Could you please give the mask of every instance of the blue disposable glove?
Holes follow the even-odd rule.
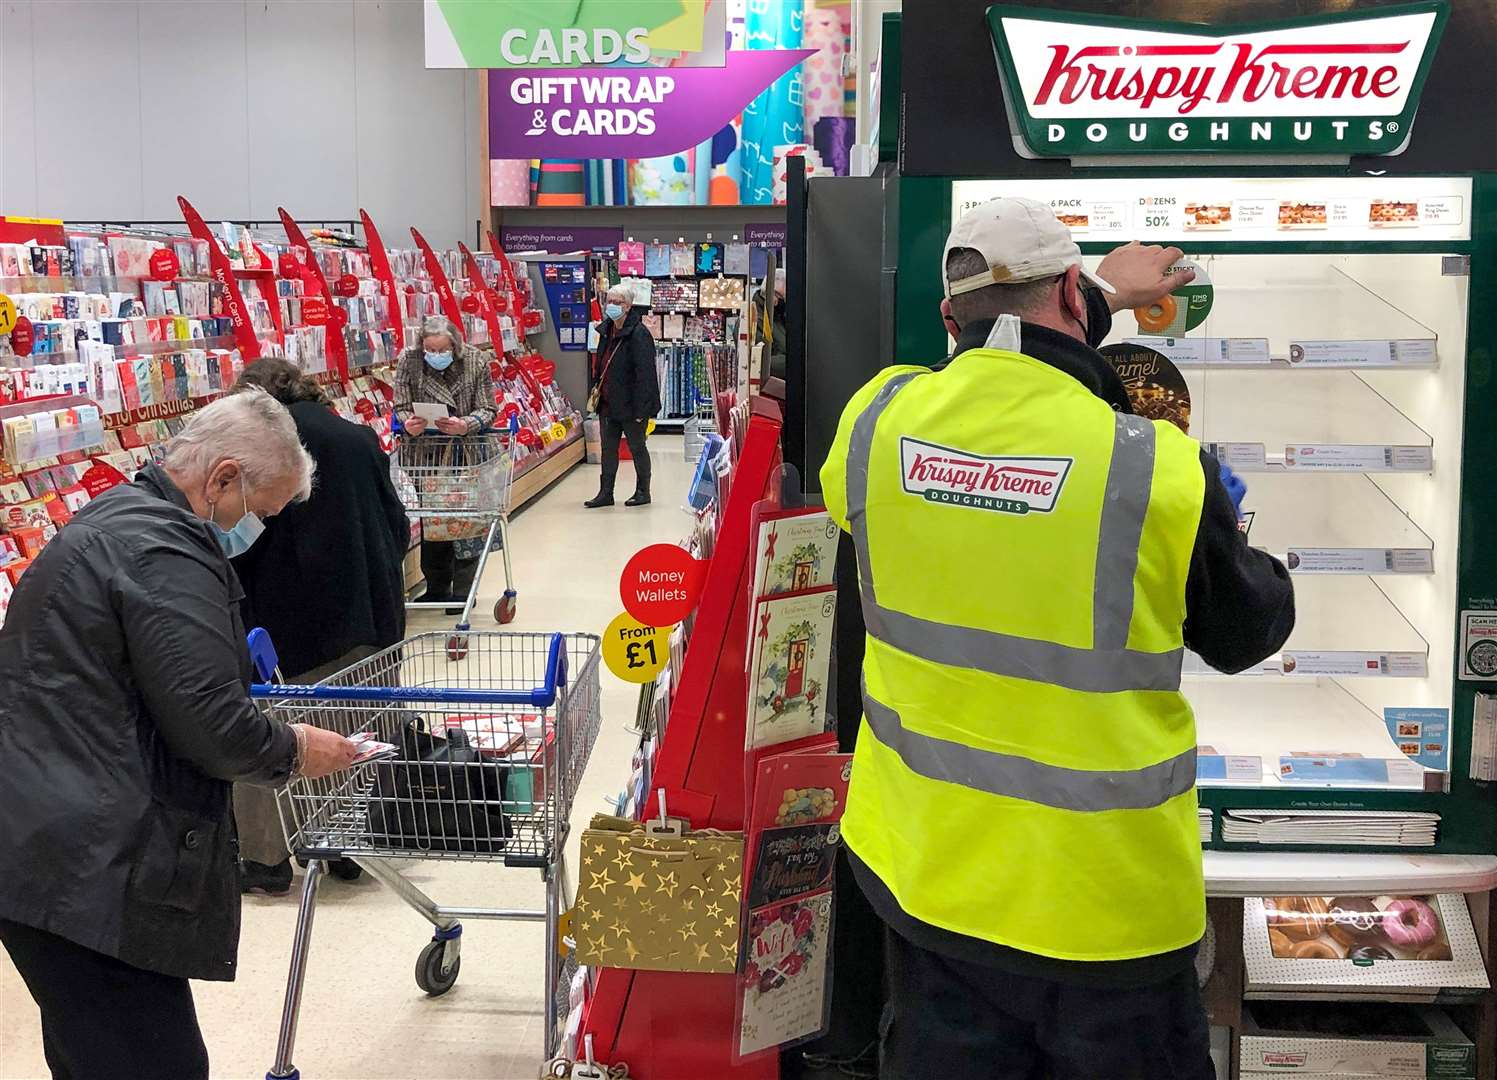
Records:
[[[1243,519],[1242,503],[1247,491],[1247,484],[1225,463],[1219,463],[1219,473],[1221,481],[1233,503],[1239,521]]]

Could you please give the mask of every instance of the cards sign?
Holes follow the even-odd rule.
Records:
[[[1448,13],[1444,0],[1274,22],[1225,27],[1078,14],[1037,13],[1031,8],[1004,4],[987,10],[1016,144],[1024,156],[1047,157],[1153,153],[1399,154],[1409,138],[1423,84]]]

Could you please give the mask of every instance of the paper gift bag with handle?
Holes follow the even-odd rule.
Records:
[[[597,814],[583,835],[581,873],[573,925],[579,961],[583,964],[652,970],[730,973],[737,967],[744,839],[741,833],[686,830],[681,821],[643,823]]]

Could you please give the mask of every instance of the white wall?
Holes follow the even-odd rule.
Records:
[[[482,215],[479,80],[476,72],[423,68],[423,7],[416,0],[0,0],[0,215],[30,215],[79,220],[181,220],[175,197],[184,193],[208,220],[275,219],[282,204],[302,222],[354,218],[361,206],[369,211],[389,246],[408,246],[411,224],[439,247],[474,238],[474,222]]]

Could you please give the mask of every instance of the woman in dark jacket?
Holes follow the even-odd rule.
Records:
[[[592,378],[599,392],[597,406],[601,430],[602,468],[599,493],[583,505],[589,508],[611,506],[618,467],[620,438],[627,438],[636,469],[636,489],[625,505],[636,506],[650,503],[651,462],[646,444],[646,424],[660,412],[661,404],[654,339],[641,320],[643,309],[633,307],[633,289],[626,285],[616,285],[608,290],[605,318],[600,329],[601,339]]]
[[[310,497],[266,522],[265,532],[248,552],[233,561],[246,593],[242,608],[246,626],[268,629],[289,682],[312,683],[403,638],[405,627],[403,559],[410,545],[410,527],[390,477],[389,461],[372,429],[340,418],[329,407],[321,386],[285,359],[264,358],[247,365],[235,389],[257,385],[288,407],[301,440],[317,464],[316,482]],[[235,785],[244,890],[281,894],[289,889],[292,872],[273,795],[262,787]],[[334,869],[351,875],[351,865]]]

